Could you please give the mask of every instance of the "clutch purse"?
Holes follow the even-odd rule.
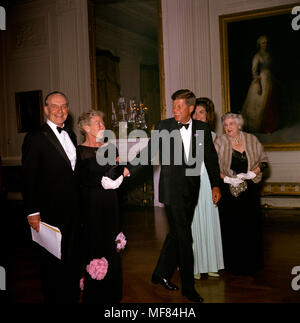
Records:
[[[248,182],[244,181],[241,183],[236,187],[232,186],[234,185],[229,184],[230,193],[235,197],[238,197],[242,192],[246,191],[247,187],[247,183]]]
[[[113,166],[112,166],[106,171],[104,176],[111,178],[113,180],[115,180],[122,175],[123,175],[124,169],[124,165],[115,165]]]

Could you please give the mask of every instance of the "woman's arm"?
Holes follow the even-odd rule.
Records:
[[[253,172],[257,175],[261,172],[266,168],[268,167],[268,163],[266,162],[262,162],[258,165],[260,166],[258,166],[251,171]]]

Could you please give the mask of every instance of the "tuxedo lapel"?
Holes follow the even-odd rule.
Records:
[[[192,118],[192,129],[190,145],[191,145],[190,147],[190,151],[189,158],[189,160],[191,156],[195,158],[196,154],[196,125],[194,120]]]
[[[71,140],[75,147],[77,147],[77,141],[75,133],[72,131],[67,131],[68,134]]]
[[[178,122],[174,119],[176,118],[171,118],[173,119],[169,119],[171,120],[170,124],[170,128],[169,130],[170,132],[176,129],[178,130],[179,129],[178,126]]]
[[[61,156],[67,163],[71,168],[71,164],[69,159],[64,149],[60,143],[56,136],[52,130],[49,126],[49,125],[45,123],[43,126],[42,131],[43,133],[52,145],[54,146]]]

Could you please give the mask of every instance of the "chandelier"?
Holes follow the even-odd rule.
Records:
[[[111,122],[112,128],[118,129],[120,122],[127,122],[127,127],[129,132],[136,129],[141,129],[147,131],[149,127],[146,120],[146,114],[148,110],[148,107],[145,107],[141,101],[139,104],[135,103],[134,99],[130,99],[128,105],[124,97],[119,97],[116,110],[112,101],[112,115]]]

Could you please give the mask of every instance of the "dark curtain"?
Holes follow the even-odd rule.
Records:
[[[120,94],[120,78],[119,63],[120,59],[112,55],[109,51],[97,50],[96,53],[96,62],[97,78],[98,100],[98,106],[101,111],[105,113],[105,122],[107,128],[111,128],[112,103],[113,101],[115,109],[117,109],[117,105]]]
[[[146,114],[146,118],[148,125],[149,123],[150,128],[156,124],[160,119],[160,93],[159,74],[159,70],[157,66],[153,65],[140,65],[140,98],[146,108],[147,106],[149,110]]]

